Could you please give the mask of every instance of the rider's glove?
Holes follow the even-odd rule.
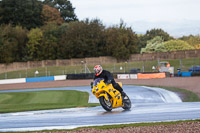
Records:
[[[108,80],[106,83],[107,85],[110,84],[111,84],[111,80]]]
[[[91,82],[90,85],[91,85],[91,89],[93,89],[93,82]]]

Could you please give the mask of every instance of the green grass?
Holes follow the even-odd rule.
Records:
[[[0,79],[6,79],[19,78],[32,77],[53,76],[58,75],[71,74],[84,73],[85,71],[84,65],[79,65],[75,66],[60,66],[42,67],[29,69],[25,70],[15,71],[4,73],[0,73]],[[111,63],[104,64],[100,64],[104,67],[103,68],[112,72],[121,73],[128,72],[131,70],[129,69],[138,68],[143,72],[152,72],[152,66],[157,66],[158,62],[159,61],[155,60],[153,61],[140,61],[123,63],[119,63],[109,64]],[[168,60],[160,60],[160,62],[163,61],[169,61],[170,63],[174,68],[175,73],[177,72],[177,68],[182,68],[182,71],[188,71],[188,69],[194,65],[200,65],[200,58],[192,58],[190,59],[184,59],[178,60],[180,59]],[[93,69],[94,65],[90,65],[88,64],[87,66],[90,71],[93,72]],[[37,75],[33,74],[36,72],[34,71],[39,71],[39,74]],[[122,70],[119,68],[122,67]]]
[[[100,104],[96,104],[88,103],[89,94],[86,92],[75,91],[67,90],[62,90],[64,91],[58,90],[60,91],[44,91],[24,92],[18,92],[4,93],[0,93],[0,113],[16,112],[25,111],[40,110],[51,109],[68,108],[77,107],[81,107],[96,106]]]

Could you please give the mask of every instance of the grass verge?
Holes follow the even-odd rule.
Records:
[[[0,113],[18,112],[23,111],[43,110],[50,109],[70,108],[77,107],[88,107],[100,105],[98,104],[88,103],[89,94],[86,92],[75,91],[69,90],[61,90],[57,91],[43,91],[23,92],[16,92],[4,93],[0,93]]]

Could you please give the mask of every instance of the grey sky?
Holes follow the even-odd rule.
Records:
[[[155,28],[161,28],[168,32],[171,35],[175,36],[179,36],[191,34],[200,34],[200,0],[122,0],[70,0],[72,4],[75,8],[75,12],[79,19],[82,20],[86,18],[92,19],[97,18],[101,20],[106,26],[119,24],[121,18],[127,25],[132,27],[134,31],[144,33],[148,30]]]

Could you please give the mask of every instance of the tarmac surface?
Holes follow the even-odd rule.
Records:
[[[60,110],[50,111],[37,111],[14,113],[0,114],[0,131],[27,131],[27,129],[31,130],[50,129],[54,129],[75,128],[74,124],[80,126],[84,126],[91,125],[87,123],[90,122],[97,125],[102,125],[102,123],[99,123],[100,119],[104,119],[108,122],[103,122],[104,124],[135,123],[143,121],[145,122],[168,121],[199,119],[200,117],[200,102],[189,103],[175,102],[176,103],[171,102],[171,103],[164,100],[166,102],[159,102],[158,98],[159,99],[163,100],[162,93],[155,92],[161,96],[160,98],[156,96],[157,101],[153,100],[150,98],[146,97],[142,99],[138,93],[131,99],[133,104],[131,111],[124,111],[120,108],[114,110],[110,113],[105,112],[101,107],[87,108],[64,109]],[[180,88],[189,90],[195,93],[200,97],[200,77],[173,77],[175,78],[154,79],[120,80],[116,80],[128,85],[141,85],[162,86],[166,86]],[[5,93],[7,90],[24,91],[20,89],[28,89],[29,91],[38,90],[34,88],[49,88],[64,87],[81,86],[85,86],[88,90],[88,86],[92,80],[65,80],[63,81],[40,82],[30,83],[8,84],[0,85],[0,90],[5,90]],[[176,127],[170,126],[166,128],[168,126],[150,127],[146,127],[141,131],[140,128],[135,129],[140,132],[145,131],[151,131],[155,130],[156,132],[162,129],[161,132],[169,130],[169,132],[176,131],[186,131],[199,132],[199,129],[195,130],[193,129],[198,127],[198,123],[194,122],[194,123],[185,124],[185,123],[181,125],[180,129],[178,124]],[[70,122],[66,121],[68,117],[73,116],[74,115],[76,117],[71,119],[70,118]],[[132,130],[131,128],[126,129],[122,130],[121,128],[117,130],[123,131]],[[83,117],[81,112],[86,112],[86,116]],[[59,120],[63,124],[59,124],[55,120]],[[71,121],[74,119],[78,120],[75,123]],[[66,123],[73,123],[67,127]],[[87,129],[86,128],[87,132],[92,131]],[[34,124],[38,124],[39,122],[39,127]],[[156,90],[151,90],[152,93]],[[92,102],[91,97],[89,102]],[[117,119],[113,120],[114,116]],[[40,126],[43,122],[44,125]],[[71,115],[70,112],[74,112]],[[82,122],[82,125],[78,125]],[[97,133],[97,130],[93,131]],[[112,131],[116,132],[115,130]]]
[[[121,124],[134,123],[149,122],[168,121],[185,120],[200,119],[200,102],[186,103],[181,102],[181,99],[174,93],[160,88],[152,87],[138,86],[128,85],[124,85],[123,87],[125,91],[129,96],[132,102],[132,107],[130,111],[125,111],[121,108],[117,108],[110,112],[106,112],[101,106],[88,108],[82,108],[60,109],[52,110],[34,111],[11,113],[0,114],[0,131],[32,131],[41,130],[64,129],[72,129],[77,127],[90,126]],[[34,89],[16,90],[7,90],[1,91],[1,93],[21,91],[35,91],[58,90],[75,90],[86,91],[90,93],[89,103],[95,103],[99,101],[91,94],[90,86],[83,86],[81,87],[67,87]]]

